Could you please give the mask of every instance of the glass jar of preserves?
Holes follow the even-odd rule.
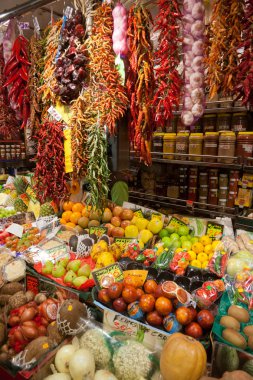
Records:
[[[176,133],[165,133],[163,137],[163,153],[173,153],[171,154],[163,154],[163,158],[170,160],[173,160],[174,158],[175,149],[176,143]]]
[[[189,133],[185,132],[180,132],[177,134],[176,141],[176,153],[178,154],[176,157],[177,160],[187,160],[187,157],[185,156],[179,156],[183,154],[188,154],[189,140]]]
[[[228,131],[230,130],[231,122],[231,114],[229,113],[225,113],[223,114],[219,114],[217,118],[217,131]]]
[[[216,162],[216,160],[215,156],[217,156],[218,150],[219,133],[217,132],[207,132],[206,134],[205,132],[203,151],[203,155],[207,155],[214,156],[212,159],[212,157],[203,159],[207,162]]]
[[[201,133],[191,133],[190,137],[189,138],[189,154],[192,155],[199,155],[197,156],[190,156],[189,159],[193,161],[201,161],[202,159],[201,154],[202,156],[203,142],[203,134]]]
[[[162,153],[163,151],[163,139],[164,133],[155,133],[153,134],[152,143],[152,152],[157,153]],[[160,156],[159,154],[158,157]]]
[[[214,132],[216,129],[216,114],[205,114],[203,118],[203,132]]]
[[[205,196],[199,196],[199,201],[198,199],[199,205],[197,206],[201,209],[206,209],[207,199],[207,197]]]
[[[224,187],[228,187],[228,175],[226,174],[220,174],[219,177],[219,186],[220,188]]]
[[[233,158],[220,158],[220,156],[229,157],[234,157],[235,155],[235,150],[236,136],[234,132],[221,132],[220,136],[219,137],[219,144],[218,153],[219,159],[218,157],[219,162],[226,163],[232,163],[234,162]]]
[[[249,158],[253,157],[253,132],[239,132],[237,136],[237,145],[236,154],[238,157],[245,158]]]
[[[205,186],[201,186],[199,189],[199,197],[206,197],[207,199],[208,193],[208,185],[203,185]]]
[[[195,202],[197,199],[197,188],[193,187],[189,187],[188,192],[188,200],[191,201]]]
[[[217,205],[218,203],[218,189],[209,189],[208,200],[208,204],[213,205]]]
[[[237,132],[247,131],[247,127],[248,123],[247,113],[245,112],[241,112],[243,113],[234,113],[232,117],[232,131]]]
[[[209,188],[212,189],[217,189],[218,187],[218,169],[211,169],[209,172]]]
[[[167,197],[172,198],[178,199],[179,197],[179,186],[177,185],[169,185],[167,188]]]
[[[199,185],[202,186],[208,185],[208,173],[206,172],[200,172],[199,177]]]

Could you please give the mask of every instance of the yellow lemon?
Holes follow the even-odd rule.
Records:
[[[197,242],[193,244],[191,250],[195,252],[197,254],[201,252],[203,252],[204,248],[205,247],[201,244],[203,243]]]
[[[212,242],[212,247],[214,251],[220,243],[220,241],[216,240]]]
[[[203,235],[205,236],[200,237],[199,241],[205,246],[211,244],[212,242],[212,241],[208,235]]]
[[[134,225],[130,225],[125,228],[125,237],[130,238],[137,238],[138,236],[138,232],[139,234],[138,228]]]
[[[204,247],[204,252],[209,255],[209,254],[213,252],[213,249],[211,244],[209,244]]]
[[[97,243],[98,246],[102,248],[102,249],[106,251],[108,249],[108,245],[106,241],[102,240],[100,240],[99,243]]]
[[[203,262],[201,267],[204,269],[206,269],[208,266],[209,261],[205,261]]]
[[[193,251],[192,250],[188,251],[188,252],[190,256],[190,259],[191,261],[196,259],[196,253]]]
[[[208,255],[206,253],[202,252],[197,255],[197,259],[202,263],[208,260]]]
[[[152,231],[151,233],[148,229],[143,229],[145,230],[140,231],[138,236],[139,237],[137,238],[145,244],[153,237]]]
[[[143,218],[137,218],[135,222],[135,224],[137,227],[139,231],[146,229],[147,226],[149,222],[147,219]]]
[[[201,268],[201,262],[200,261],[195,259],[196,260],[192,260],[190,263],[190,265],[194,267]]]
[[[155,219],[153,219],[148,223],[147,228],[149,230],[154,234],[158,234],[163,227],[163,222],[161,220]]]

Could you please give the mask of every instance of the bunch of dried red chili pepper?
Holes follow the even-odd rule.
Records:
[[[29,95],[28,82],[28,76],[30,63],[28,53],[28,48],[29,42],[21,35],[16,38],[12,49],[12,53],[11,57],[4,67],[4,74],[6,77],[6,81],[3,87],[9,87],[9,97],[11,106],[15,110],[16,114],[22,121],[21,129],[25,127],[27,123],[30,113]]]
[[[249,103],[253,107],[253,4],[251,0],[245,0],[244,9],[244,15],[242,19],[243,32],[242,35],[243,42],[240,46],[243,50],[240,56],[240,63],[238,67],[237,73],[236,80],[237,85],[235,90],[238,98],[242,97],[242,103],[245,104]]]
[[[148,165],[151,164],[151,158],[149,144],[151,140],[154,126],[153,119],[153,114],[150,105],[153,98],[154,82],[153,62],[152,53],[153,48],[150,39],[150,31],[149,29],[152,18],[150,12],[142,5],[136,5],[130,8],[129,17],[129,25],[128,29],[129,45],[129,53],[130,51],[128,76],[126,85],[130,102],[129,129],[129,135],[130,141],[133,145],[134,149],[140,156],[141,161]]]
[[[67,178],[64,170],[65,166],[64,153],[64,141],[63,126],[61,122],[46,120],[41,126],[38,132],[37,139],[38,141],[37,154],[36,158],[37,160],[34,179],[35,183],[35,189],[37,196],[41,203],[47,201],[48,199],[53,200],[58,204],[60,200],[67,194]]]
[[[177,68],[180,62],[179,55],[179,45],[180,41],[179,30],[179,23],[182,17],[177,0],[158,0],[159,12],[155,20],[155,32],[159,32],[158,47],[154,54],[155,63],[156,65],[155,70],[156,90],[152,104],[154,108],[155,118],[155,126],[164,128],[167,121],[173,119],[173,111],[177,109],[179,105],[180,89],[182,81]]]
[[[3,49],[3,45],[0,45],[0,137],[6,139],[14,140],[19,139],[20,135],[19,127],[19,123],[17,120],[14,112],[9,105],[7,89],[3,87],[5,80],[3,73],[4,64]]]

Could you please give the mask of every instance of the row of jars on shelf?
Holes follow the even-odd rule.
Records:
[[[226,132],[221,132],[191,133],[187,132],[171,133],[154,133],[152,141],[152,152],[162,154],[163,158],[171,160],[187,160],[189,158],[182,155],[185,154],[191,155],[188,160],[197,161],[215,162],[217,161],[223,163],[235,163],[234,158],[236,155],[239,159],[252,158],[253,156],[253,132],[239,132],[238,134],[230,131]],[[214,156],[212,157],[200,157],[203,155]]]

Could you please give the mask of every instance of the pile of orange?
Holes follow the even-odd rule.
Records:
[[[63,210],[62,216],[60,220],[60,223],[69,227],[71,227],[75,228],[78,223],[78,221],[81,217],[86,216],[87,216],[88,211],[86,206],[81,203],[74,203],[70,201],[66,201],[63,205]]]

